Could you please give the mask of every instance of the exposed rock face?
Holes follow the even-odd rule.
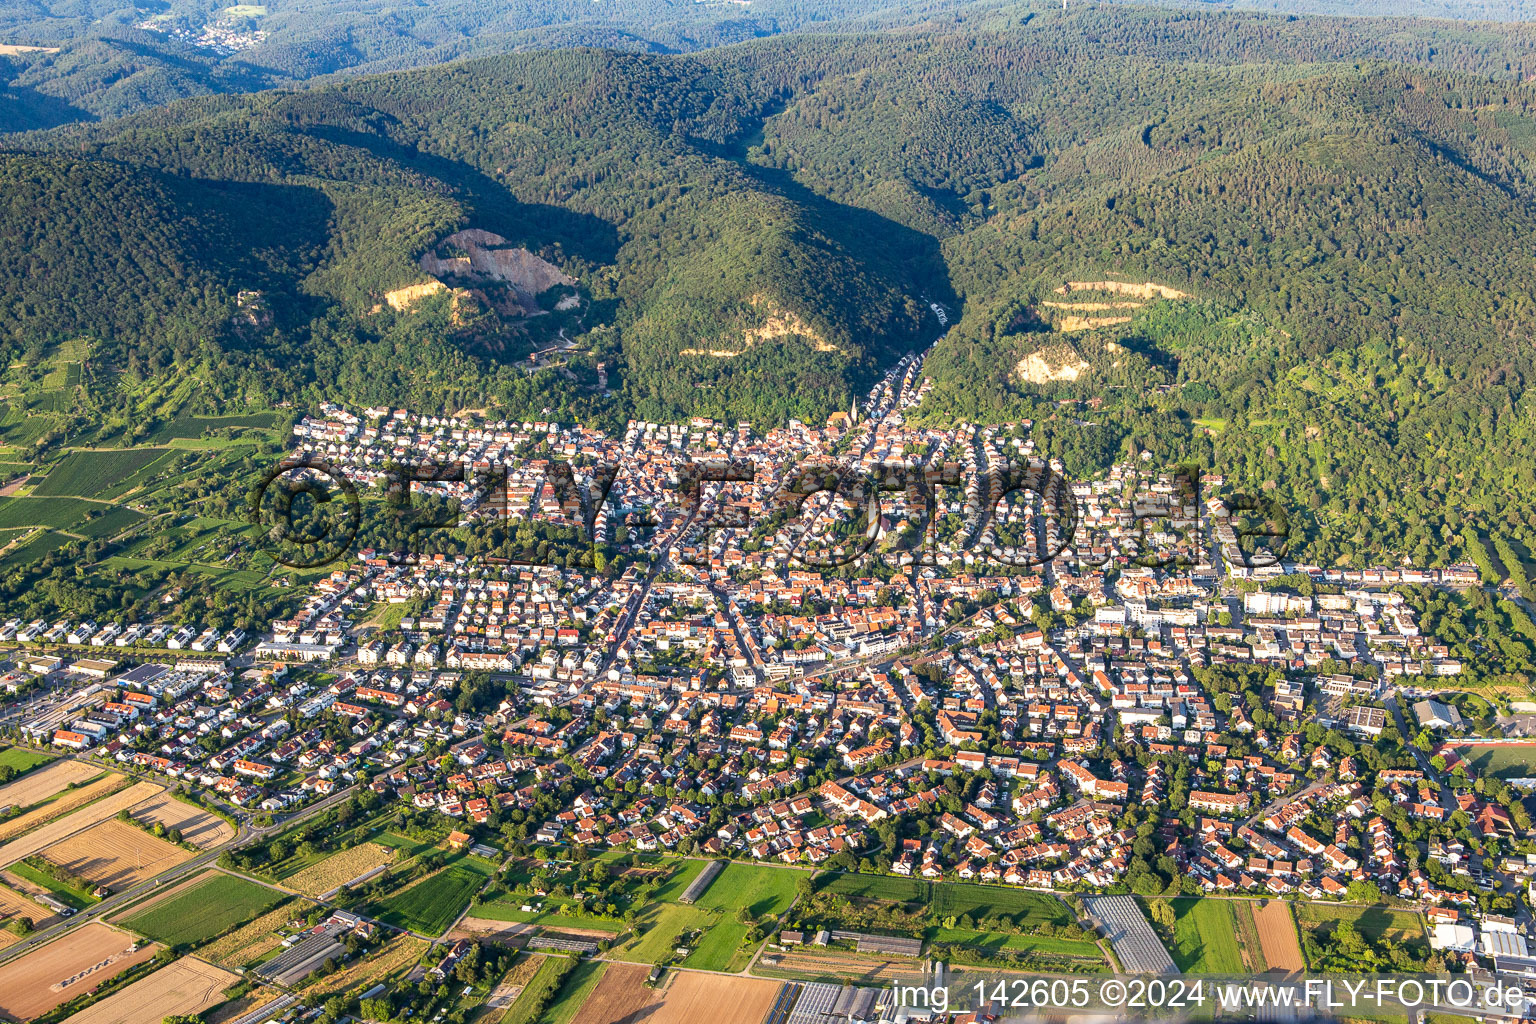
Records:
[[[407,311],[422,299],[443,290],[445,286],[438,279],[427,282],[408,286],[388,292],[385,296],[386,303],[395,311]]]
[[[837,346],[829,342],[793,312],[777,308],[764,294],[752,295],[749,301],[754,307],[765,310],[766,316],[761,325],[743,330],[743,345],[738,349],[709,349],[687,348],[679,351],[684,356],[705,355],[715,358],[733,358],[754,345],[764,342],[792,336],[800,337],[817,352],[831,352],[840,351]]]
[[[1016,373],[1021,380],[1037,385],[1060,381],[1076,381],[1091,365],[1074,349],[1066,344],[1036,351],[1023,358],[1016,366]]]
[[[1055,289],[1055,293],[1064,295],[1076,291],[1097,291],[1130,296],[1146,300],[1158,298],[1165,299],[1186,299],[1192,296],[1169,287],[1150,282],[1138,284],[1105,280],[1093,282],[1070,281]]]
[[[524,312],[532,312],[538,310],[537,295],[557,285],[574,285],[576,280],[523,247],[509,247],[507,239],[488,231],[471,228],[456,233],[443,240],[436,249],[422,256],[419,264],[422,270],[436,278],[459,278],[472,285],[493,281],[509,284]],[[444,249],[462,251],[467,255],[439,256]]]

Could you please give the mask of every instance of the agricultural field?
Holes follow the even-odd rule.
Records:
[[[96,987],[133,966],[151,959],[157,949],[150,943],[130,952],[135,943],[132,936],[95,921],[51,941],[0,967],[0,1014],[11,1020],[30,1020]]]
[[[91,515],[73,531],[89,539],[110,538],[144,521],[146,517],[140,513],[125,507],[115,507],[99,515]]]
[[[933,942],[962,945],[991,953],[1006,952],[1039,953],[1090,960],[1100,964],[1104,962],[1103,954],[1097,943],[1089,939],[1071,939],[1052,936],[990,932],[973,930],[938,928],[927,937]]]
[[[1295,905],[1299,927],[1310,932],[1329,933],[1338,921],[1349,920],[1361,934],[1373,941],[1388,939],[1395,942],[1412,941],[1424,941],[1426,936],[1422,920],[1417,912],[1381,906],[1366,906],[1302,902]]]
[[[396,850],[370,841],[338,852],[305,867],[284,879],[284,886],[299,892],[317,897],[330,892],[378,867],[394,863],[397,857]]]
[[[909,903],[927,903],[931,895],[932,884],[923,880],[884,875],[844,873],[828,876],[818,880],[818,889],[834,892],[841,895]]]
[[[27,497],[0,498],[0,529],[19,527],[43,527],[66,532],[82,523],[93,510],[108,510],[111,506],[101,502],[71,497]]]
[[[124,927],[172,946],[179,946],[200,943],[260,914],[284,898],[283,894],[254,882],[218,871],[212,871],[193,884],[177,890],[165,899],[157,901],[121,920]]]
[[[19,938],[2,927],[8,922],[19,917],[25,917],[32,921],[35,928],[39,929],[50,926],[57,920],[54,911],[35,901],[15,889],[5,886],[0,886],[0,947],[10,944]]]
[[[1233,903],[1228,900],[1205,898],[1171,899],[1175,920],[1171,942],[1166,943],[1176,966],[1184,973],[1194,973],[1238,975],[1244,973]]]
[[[183,840],[203,850],[212,849],[222,845],[234,838],[235,829],[220,817],[166,793],[157,798],[139,805],[133,809],[132,815],[135,820],[148,825],[159,823],[169,830],[177,830]]]
[[[421,880],[417,881],[379,901],[375,907],[379,920],[423,935],[436,936],[447,930],[469,905],[472,897],[486,882],[487,874],[467,866],[461,861]]]
[[[23,543],[9,550],[4,557],[5,562],[14,567],[30,564],[41,560],[51,553],[64,547],[74,539],[59,533],[43,530]]]
[[[569,1024],[587,1002],[609,966],[606,962],[587,960],[580,963],[572,972],[540,1018],[539,1024]]]
[[[42,483],[32,492],[34,496],[68,496],[92,498],[100,495],[162,457],[168,450],[161,448],[135,448],[114,451],[84,450],[71,452],[52,468]]]
[[[99,780],[73,790],[0,825],[0,841],[12,839],[0,847],[0,866],[4,866],[39,852],[54,843],[162,792],[161,786],[142,782],[123,788],[127,780],[121,775],[109,774]]]
[[[65,791],[72,784],[78,786],[103,773],[100,768],[71,759],[60,759],[34,769],[4,785],[0,785],[0,807],[11,806],[21,808],[30,807]],[[11,748],[0,754],[1,759],[23,771],[31,758],[30,764],[42,764],[47,759],[20,748]]]
[[[210,431],[247,429],[268,429],[275,425],[277,413],[269,412],[220,416],[200,416],[180,414],[160,427],[146,439],[152,443],[163,444],[177,438],[194,439],[200,438]]]
[[[130,888],[190,859],[193,855],[182,847],[152,835],[136,825],[122,822],[114,818],[102,822],[46,848],[41,855],[48,861],[91,883],[107,886],[116,893]]]
[[[307,998],[317,1001],[333,993],[340,993],[362,986],[371,987],[371,984],[403,971],[416,963],[428,944],[423,940],[410,936],[400,935],[373,954],[350,964],[333,974],[312,976],[305,990]]]
[[[8,769],[19,775],[29,771],[52,760],[51,756],[19,747],[8,747],[0,751],[0,769]],[[0,787],[0,806],[17,803],[16,800],[8,799],[4,795],[10,784]]]
[[[703,1020],[714,1024],[761,1024],[779,991],[781,983],[762,979],[673,971],[657,989],[644,985],[646,968],[613,963],[570,1024],[618,1024],[622,1022],[643,1021],[647,1024],[697,1024]]]
[[[200,1015],[223,1001],[222,992],[238,981],[240,976],[191,957],[183,957],[65,1019],[67,1024],[159,1024],[165,1017],[173,1015]]]
[[[1252,911],[1258,931],[1264,959],[1269,969],[1290,972],[1305,970],[1305,961],[1299,945],[1296,929],[1289,904],[1279,900],[1269,900],[1254,904]]]
[[[279,932],[300,910],[285,904],[242,925],[199,949],[199,955],[214,962],[236,969],[249,966],[281,946],[282,938]]]
[[[1,876],[24,891],[39,894],[48,894],[75,910],[80,910],[100,901],[92,893],[93,886],[55,878],[31,863],[24,861],[13,864]]]
[[[834,983],[844,982],[882,987],[896,981],[905,984],[927,983],[922,961],[906,958],[821,949],[816,947],[797,947],[789,951],[761,955],[753,967],[753,976]]]
[[[933,883],[931,905],[938,916],[967,916],[978,918],[985,916],[1008,917],[1014,925],[1024,930],[1033,930],[1046,923],[1058,926],[1073,923],[1073,916],[1065,905],[1052,895],[1014,888],[961,882]]]

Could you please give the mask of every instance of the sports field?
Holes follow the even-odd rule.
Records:
[[[0,768],[8,768],[19,774],[27,772],[40,765],[47,763],[51,758],[47,755],[19,747],[8,747],[0,751]],[[5,802],[0,799],[0,806]]]

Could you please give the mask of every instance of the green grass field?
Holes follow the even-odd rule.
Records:
[[[1468,763],[1473,772],[1479,776],[1491,776],[1502,779],[1536,777],[1536,744],[1510,747],[1460,747],[1458,752]]]
[[[579,964],[567,979],[540,1019],[540,1024],[569,1024],[594,990],[608,967],[606,962],[588,960]]]
[[[966,915],[978,919],[984,916],[1008,916],[1020,929],[1031,930],[1046,922],[1058,925],[1072,923],[1073,917],[1067,907],[1054,896],[1014,888],[958,882],[954,883],[934,883],[932,901],[933,910],[941,916]]]
[[[380,921],[429,936],[441,935],[469,905],[472,897],[486,881],[486,875],[461,865],[455,865],[395,893],[376,904]]]
[[[1396,942],[1409,941],[1423,941],[1426,937],[1422,920],[1416,912],[1381,906],[1336,905],[1304,902],[1296,904],[1297,918],[1301,927],[1309,931],[1330,931],[1337,921],[1350,920],[1360,933],[1374,941],[1389,939]]]
[[[872,874],[837,874],[818,881],[818,888],[845,895],[910,903],[926,903],[930,897],[931,884],[918,879]]]
[[[1187,973],[1210,973],[1236,975],[1244,973],[1232,901],[1217,899],[1193,898],[1171,900],[1175,915],[1174,942],[1169,951],[1177,967]]]
[[[285,898],[284,894],[239,877],[217,872],[209,875],[178,893],[122,921],[130,929],[173,946],[202,943],[266,911]]]
[[[164,448],[137,448],[118,451],[73,451],[50,470],[46,478],[33,493],[38,496],[63,495],[95,497],[161,458],[166,453]]]
[[[1064,956],[1080,957],[1102,962],[1103,955],[1097,944],[1089,940],[1076,940],[1055,937],[939,928],[929,937],[931,941],[969,946],[993,952],[1006,951],[1038,952]]]
[[[660,902],[675,902],[704,868],[706,862],[701,860],[682,860],[680,861],[662,861],[663,864],[670,863],[678,865],[676,871],[666,879],[655,894],[655,899]]]
[[[754,920],[781,913],[793,902],[796,883],[804,874],[798,871],[733,862],[726,866],[694,905],[698,910],[717,915],[713,923],[684,963],[688,967],[721,971],[744,966],[748,952],[742,950],[743,941],[750,927],[735,920],[738,910],[745,906]]]
[[[668,903],[655,906],[641,917],[641,923],[645,930],[639,938],[628,941],[619,950],[619,959],[647,963],[657,963],[672,953],[680,936],[695,929],[711,927],[717,919],[717,915],[691,906]]]
[[[53,759],[49,756],[18,747],[9,747],[0,751],[0,768],[9,768],[19,775]]]
[[[87,890],[63,880],[55,878],[23,861],[13,864],[7,869],[18,877],[45,889],[62,902],[76,910],[82,910],[100,901]]]

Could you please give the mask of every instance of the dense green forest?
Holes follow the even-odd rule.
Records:
[[[930,34],[1015,28],[1039,16],[1048,27],[1059,6],[1047,0],[773,0],[689,2],[638,0],[615,4],[575,0],[416,0],[405,4],[378,0],[271,0],[264,4],[219,5],[200,0],[165,0],[137,5],[114,0],[22,0],[0,6],[0,43],[44,48],[16,53],[0,45],[0,132],[34,130],[68,123],[116,117],[181,99],[322,82],[332,76],[387,72],[509,52],[586,46],[641,53],[687,53],[790,33],[904,30]],[[1154,0],[1190,14],[1152,13],[1150,22],[1126,7],[1075,5],[1067,26],[1075,56],[1162,52],[1171,57],[1199,57],[1178,44],[1217,45],[1213,25],[1230,38],[1212,51],[1241,59],[1351,60],[1384,59],[1482,73],[1524,70],[1530,29],[1519,24],[1536,14],[1530,0]],[[1223,10],[1273,11],[1273,19],[1229,20]],[[1426,19],[1485,19],[1499,25],[1454,24]],[[1296,25],[1296,14],[1343,16],[1312,19]]]
[[[169,418],[332,399],[585,420],[596,425],[706,415],[766,425],[840,410],[900,355],[938,342],[926,367],[936,386],[916,416],[925,422],[1033,420],[1039,441],[1081,475],[1141,449],[1167,462],[1192,458],[1299,510],[1309,557],[1361,561],[1394,551],[1427,563],[1466,557],[1464,535],[1536,526],[1530,381],[1536,223],[1536,36],[1529,27],[1096,7],[1076,11],[982,3],[964,20],[936,7],[923,28],[785,35],[683,55],[582,48],[509,54],[283,92],[194,98],[107,122],[9,136],[3,162],[0,342],[28,366],[83,338],[92,351],[77,407],[52,409],[47,428],[0,427],[23,459],[47,458],[63,445],[142,439]],[[471,227],[492,231],[574,277],[577,312],[510,318],[451,288],[401,305],[390,293],[427,280],[417,261],[453,232]],[[556,360],[529,361],[556,330],[575,344]],[[156,384],[191,374],[199,387],[164,391]],[[952,314],[941,329],[930,302]]]

